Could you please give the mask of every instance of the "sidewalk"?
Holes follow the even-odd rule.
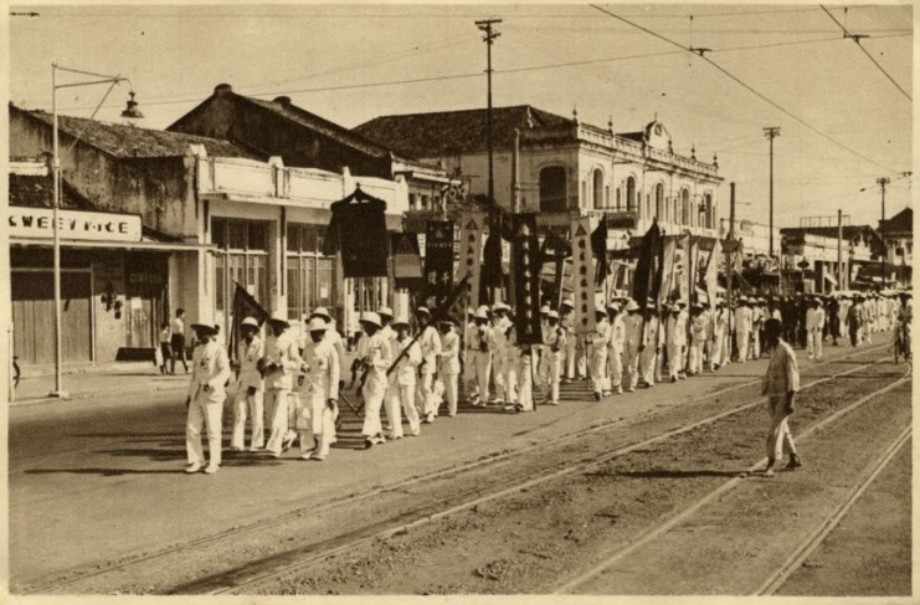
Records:
[[[69,400],[82,400],[101,395],[111,395],[122,391],[127,397],[132,394],[186,389],[188,382],[188,375],[179,372],[175,375],[162,375],[157,368],[148,362],[111,364],[93,372],[65,373],[62,378],[63,390],[69,394]],[[9,404],[13,406],[58,401],[61,399],[49,396],[55,385],[55,375],[24,376],[15,390],[14,397]]]

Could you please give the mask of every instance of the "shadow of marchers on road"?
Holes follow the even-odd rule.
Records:
[[[30,469],[23,472],[27,474],[94,474],[102,476],[117,476],[135,474],[184,474],[184,468],[170,469],[156,469],[146,470],[140,469],[91,467],[89,468],[61,469]]]

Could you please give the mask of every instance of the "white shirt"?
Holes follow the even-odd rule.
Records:
[[[264,356],[264,345],[262,340],[257,334],[251,343],[247,343],[245,339],[241,340],[238,346],[238,356],[240,367],[238,389],[244,391],[251,387],[255,387],[260,392],[263,388],[263,379],[258,367],[258,361]]]
[[[425,365],[422,367],[422,372],[426,374],[434,374],[438,358],[442,350],[442,345],[441,338],[435,328],[428,324],[422,331],[421,335],[418,340],[418,342]]]
[[[226,350],[213,341],[209,342],[195,348],[192,357],[192,368],[188,394],[191,399],[202,396],[206,385],[210,390],[207,398],[209,402],[219,402],[225,398],[224,386],[230,377],[231,373],[230,365],[227,355]]]
[[[173,334],[184,335],[185,333],[184,321],[179,317],[174,317],[171,323],[171,333]]]
[[[306,367],[305,386],[314,394],[323,393],[326,399],[338,399],[338,386],[340,379],[340,372],[339,357],[333,344],[326,341],[327,335],[318,344],[309,339],[304,348],[303,363]]]
[[[439,371],[445,375],[456,375],[460,373],[459,352],[460,354],[460,340],[459,335],[452,328],[450,331],[442,335],[441,339],[440,366]]]
[[[391,384],[396,384],[400,386],[412,386],[416,384],[417,369],[423,359],[420,346],[417,341],[413,342],[411,337],[407,335],[403,342],[397,339],[393,341],[394,349],[394,360],[401,355],[404,350],[408,348],[408,351],[399,361],[390,376],[390,380]]]
[[[301,361],[296,340],[290,330],[286,330],[278,337],[272,335],[267,338],[264,349],[264,363],[267,368],[272,362],[278,366],[274,371],[267,372],[265,378],[265,387],[275,389],[291,389],[293,385],[292,375],[299,370]]]
[[[806,312],[806,330],[822,330],[825,323],[825,312],[823,308],[819,307],[817,308],[809,308]]]

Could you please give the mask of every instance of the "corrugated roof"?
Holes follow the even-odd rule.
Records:
[[[367,138],[411,157],[434,157],[483,150],[487,148],[487,109],[465,110],[382,116],[355,127],[354,131]],[[496,148],[509,148],[513,143],[515,129],[525,130],[531,128],[569,126],[574,124],[573,120],[526,105],[493,108],[492,115],[493,129],[493,143]]]
[[[145,158],[178,157],[185,155],[190,145],[195,144],[204,146],[209,156],[226,157],[239,157],[258,159],[252,154],[224,140],[126,125],[106,123],[87,119],[58,115],[59,131],[74,137],[79,137],[80,141],[118,158]],[[53,124],[53,115],[39,110],[25,110],[11,106],[11,109],[32,117],[50,126]]]
[[[780,230],[782,234],[788,234],[792,235],[807,234],[835,239],[838,235],[838,226],[810,226],[808,227],[801,227],[783,228]],[[880,238],[878,232],[869,225],[847,225],[842,227],[843,240],[851,240],[861,235],[865,235],[876,239]]]

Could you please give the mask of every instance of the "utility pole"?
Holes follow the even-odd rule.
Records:
[[[730,182],[730,218],[728,239],[729,243],[727,274],[727,301],[726,305],[728,312],[728,330],[729,346],[728,358],[731,359],[731,348],[734,341],[732,337],[732,327],[733,309],[732,305],[733,299],[733,278],[734,256],[735,212],[735,182]]]
[[[494,195],[494,176],[493,151],[492,106],[492,46],[494,42],[501,34],[497,32],[493,32],[493,25],[501,23],[502,19],[488,19],[475,22],[476,26],[486,34],[483,39],[487,46],[487,136],[488,158],[488,197],[490,206],[495,204]]]
[[[843,276],[844,274],[842,260],[842,241],[843,237],[842,222],[842,209],[838,209],[838,224],[837,247],[837,276],[838,282],[837,286],[838,290],[843,289],[844,283]]]
[[[769,190],[769,254],[772,259],[774,253],[774,199],[774,185],[773,181],[774,167],[774,147],[773,140],[780,135],[780,127],[763,127],[764,135],[770,140],[770,167]]]
[[[520,189],[520,129],[514,128],[514,140],[512,170],[513,172],[512,179],[512,213],[522,213]]]
[[[881,188],[881,223],[880,221],[882,244],[882,289],[886,289],[887,251],[886,231],[885,220],[885,198],[886,186],[890,183],[890,179],[887,177],[881,177],[877,179],[877,181]]]

